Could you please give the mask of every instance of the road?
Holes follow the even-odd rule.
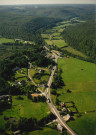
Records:
[[[41,88],[38,88],[37,84],[36,84],[30,75],[29,71],[29,67],[28,69],[28,76],[29,78],[36,87],[37,87],[38,91],[40,91],[40,94],[41,92],[44,96],[45,92],[44,94],[40,89]]]
[[[76,134],[66,123],[60,115],[57,109],[52,102],[50,95],[50,89],[52,82],[52,80],[56,70],[56,66],[57,65],[53,66],[52,71],[47,84],[47,87],[45,91],[45,95],[48,101],[49,102],[47,102],[49,106],[51,111],[56,115],[60,124],[72,135],[76,135]],[[58,56],[54,53],[53,53],[55,57],[55,61],[57,64]]]

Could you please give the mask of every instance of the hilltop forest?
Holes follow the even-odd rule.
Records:
[[[65,29],[62,33],[62,35],[64,39],[68,44],[76,49],[77,49],[82,52],[86,54],[89,57],[96,63],[96,21],[94,20],[90,21],[89,21],[83,24],[79,24],[75,26],[71,26]]]

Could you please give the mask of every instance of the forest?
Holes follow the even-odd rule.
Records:
[[[94,20],[81,24],[78,24],[78,25],[66,28],[62,33],[62,35],[64,39],[69,45],[78,50],[84,53],[96,63],[96,26],[95,28],[96,24],[96,21]]]
[[[91,19],[95,17],[94,10],[95,6],[93,5],[89,6],[91,5],[54,5],[19,5],[17,6],[0,6],[0,36],[6,37],[9,38],[17,38],[21,39],[35,41],[39,41],[36,39],[41,39],[40,32],[41,31],[43,31],[51,27],[56,25],[56,23],[61,21],[62,20],[67,20],[74,17],[78,17],[84,20],[89,20],[91,17]]]

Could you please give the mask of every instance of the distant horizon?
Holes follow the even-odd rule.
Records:
[[[96,4],[92,3],[57,3],[59,4],[54,3],[50,3],[48,4],[0,4],[0,6],[14,6],[19,5],[17,6],[26,5],[96,5]]]
[[[94,0],[45,0],[47,1],[43,0],[35,0],[37,1],[31,0],[0,0],[0,5],[42,5],[40,4],[45,5],[47,5],[60,4],[58,5],[63,4],[69,4],[67,5],[72,4],[96,4],[96,1]]]

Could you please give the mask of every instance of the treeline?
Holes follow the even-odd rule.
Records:
[[[22,94],[22,90],[19,91],[18,89],[20,88],[13,86],[12,89],[8,83],[8,80],[14,81],[14,74],[13,69],[17,67],[22,68],[28,68],[28,63],[29,61],[34,63],[34,66],[47,67],[49,65],[55,64],[51,59],[46,57],[42,54],[41,55],[42,46],[40,47],[35,45],[33,48],[33,50],[27,51],[29,50],[24,51],[16,52],[12,55],[1,61],[0,62],[0,93],[3,94],[8,94],[9,91],[12,94]],[[23,91],[24,93],[24,90]]]
[[[6,124],[6,131],[5,132],[8,130],[12,132],[13,133],[15,131],[20,130],[20,133],[24,133],[25,132],[27,134],[26,132],[28,132],[36,130],[42,129],[42,127],[43,127],[48,123],[57,118],[56,117],[54,114],[50,113],[47,115],[48,116],[41,118],[43,119],[38,120],[35,118],[28,118],[28,119],[24,117],[21,117],[19,121],[16,123],[12,123],[8,121]]]
[[[62,35],[64,39],[69,45],[78,50],[84,53],[89,57],[91,58],[89,59],[95,63],[96,63],[96,29],[95,25],[96,27],[96,23],[93,19],[93,21],[89,21],[85,23],[76,25],[76,26],[67,27],[62,33]]]

